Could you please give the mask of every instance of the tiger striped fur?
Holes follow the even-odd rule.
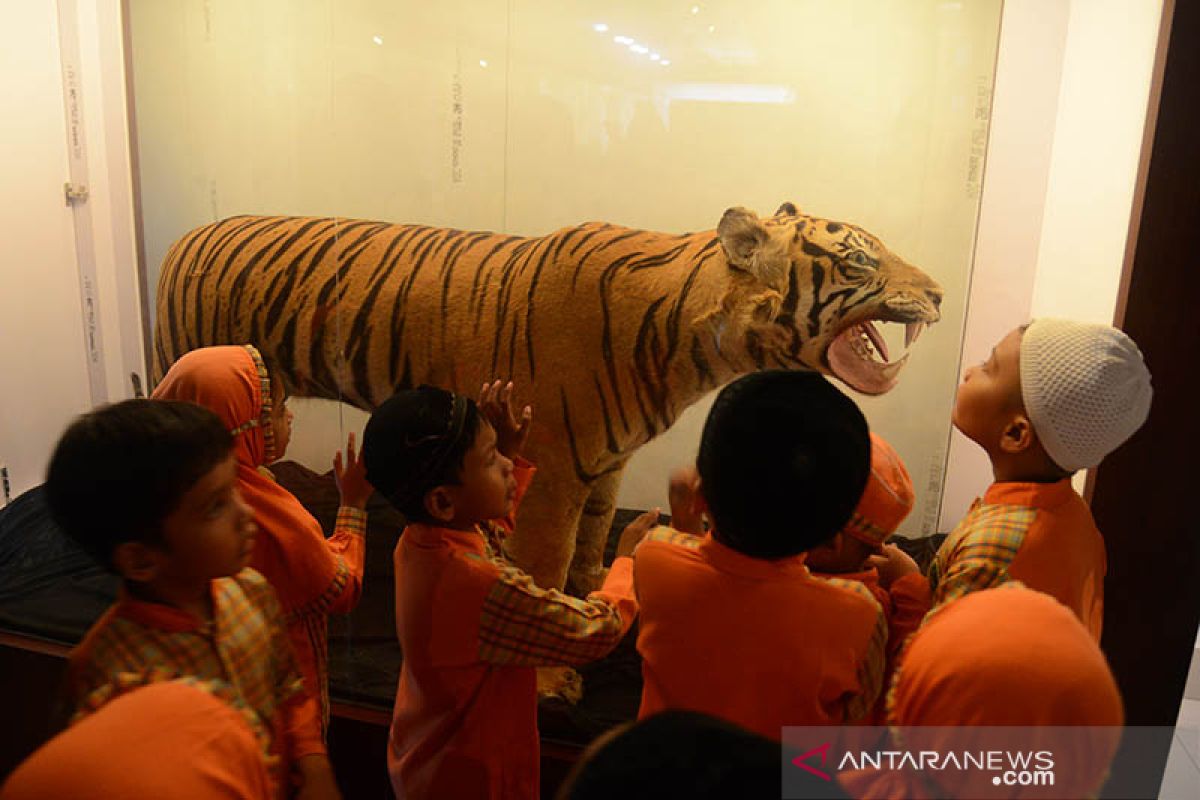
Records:
[[[800,214],[789,202],[767,220],[739,207],[727,210],[716,231],[674,235],[590,222],[535,238],[349,219],[242,216],[216,222],[187,233],[169,249],[159,278],[152,378],[155,382],[182,353],[210,344],[253,343],[294,395],[341,399],[368,411],[398,388],[430,383],[474,395],[485,379],[513,379],[520,402],[534,405],[534,425],[527,450],[540,473],[523,502],[510,554],[544,586],[563,587],[569,572],[572,586],[583,591],[596,585],[622,468],[635,450],[670,427],[689,404],[740,374],[763,368],[812,368],[836,374],[828,356],[836,336],[863,348],[856,324],[878,319],[914,323],[936,322],[942,289],[859,227]],[[875,367],[863,391],[887,391],[895,377]]]

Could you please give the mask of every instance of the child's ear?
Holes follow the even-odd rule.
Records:
[[[144,583],[152,581],[157,575],[160,564],[157,551],[142,542],[134,541],[128,541],[118,545],[112,553],[112,563],[117,572],[125,579]]]
[[[455,516],[455,506],[453,494],[446,486],[438,486],[426,493],[424,500],[424,506],[427,513],[432,519],[442,522],[450,522]]]
[[[1000,443],[1000,448],[1004,453],[1015,454],[1024,452],[1033,444],[1036,439],[1032,424],[1024,414],[1018,414],[1011,419],[1002,432]]]

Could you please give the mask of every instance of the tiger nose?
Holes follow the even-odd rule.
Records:
[[[944,295],[944,290],[938,285],[935,284],[925,289],[926,295],[936,310],[939,309]]]

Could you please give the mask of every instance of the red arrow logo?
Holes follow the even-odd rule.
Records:
[[[830,775],[803,762],[807,759],[815,755],[820,755],[820,762],[823,767],[826,764],[828,753],[832,743],[827,743],[812,749],[792,759],[791,763],[800,768],[827,781],[833,780]]]

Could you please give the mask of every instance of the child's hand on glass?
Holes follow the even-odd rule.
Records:
[[[881,554],[872,556],[868,559],[868,565],[876,568],[878,572],[880,585],[886,589],[892,585],[895,581],[909,574],[919,574],[920,570],[917,562],[897,546],[892,544],[884,544]]]
[[[497,439],[496,447],[498,452],[510,459],[514,459],[521,455],[531,429],[532,411],[531,406],[526,405],[521,413],[520,421],[514,416],[512,406],[513,382],[505,384],[498,380],[490,384],[486,383],[482,386],[478,400],[479,411],[492,426],[496,433]]]
[[[698,471],[694,465],[675,468],[669,475],[668,495],[671,517],[671,527],[681,532],[704,536],[703,504],[699,496],[700,479]]]
[[[619,539],[615,553],[616,557],[631,556],[638,545],[649,531],[658,524],[660,509],[656,508],[643,513],[626,526]]]
[[[336,452],[333,463],[336,483],[341,497],[340,505],[364,509],[373,490],[365,476],[365,466],[361,453],[356,452],[355,435],[352,431],[348,437],[345,463],[341,449]]]

